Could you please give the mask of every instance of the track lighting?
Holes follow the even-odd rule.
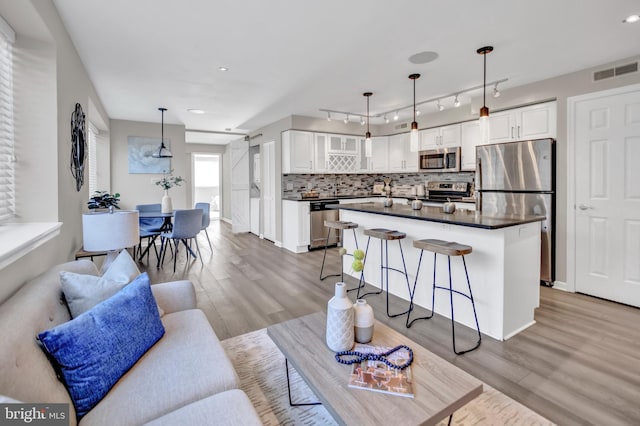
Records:
[[[495,98],[499,97],[501,93],[500,92],[498,89],[498,83],[496,83],[493,90],[493,97]]]
[[[390,121],[386,114],[384,114],[383,118],[386,124],[388,124]]]
[[[437,108],[439,111],[443,111],[444,110],[444,106],[441,104],[439,98],[437,101]]]
[[[416,110],[416,114],[418,117],[421,113],[421,111],[420,110]]]
[[[361,117],[360,122],[361,126],[364,126],[365,124],[365,122],[364,117]]]
[[[346,116],[343,121],[345,125],[346,124],[349,122],[349,116],[347,113]]]
[[[454,103],[453,102],[454,107],[458,108],[461,104],[458,98],[458,97],[457,93],[455,96]]]
[[[332,121],[331,117],[331,113],[329,112],[327,112],[327,121],[330,122]]]
[[[393,120],[396,121],[399,119],[399,115],[397,111],[396,111],[393,117]]]

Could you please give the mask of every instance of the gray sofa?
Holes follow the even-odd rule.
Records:
[[[79,425],[173,425],[177,424],[260,425],[260,419],[245,393],[238,389],[238,378],[218,339],[202,311],[197,309],[194,288],[188,280],[152,285],[153,295],[164,314],[162,318],[165,334],[115,385],[99,403],[81,419]],[[59,276],[60,271],[97,275],[98,271],[92,261],[80,260],[59,265],[27,283],[13,296],[0,305],[0,402],[18,401],[34,403],[68,403],[70,407],[71,426],[76,424],[74,408],[66,388],[58,379],[49,361],[35,340],[38,333],[70,320],[69,312],[62,298]]]

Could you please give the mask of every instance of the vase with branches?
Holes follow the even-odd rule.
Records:
[[[164,171],[163,177],[153,182],[164,189],[164,195],[162,199],[161,208],[162,213],[170,213],[173,211],[172,206],[172,201],[170,197],[168,192],[172,187],[176,186],[180,186],[185,180],[180,176],[173,176],[173,169],[168,172]]]

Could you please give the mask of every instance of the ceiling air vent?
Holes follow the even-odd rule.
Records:
[[[598,81],[630,73],[637,72],[638,70],[638,62],[631,63],[608,69],[594,72],[594,81]]]
[[[402,123],[395,126],[396,131],[397,130],[402,129],[404,129],[408,127],[408,124],[406,123]]]

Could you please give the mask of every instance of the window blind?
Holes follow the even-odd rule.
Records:
[[[89,193],[91,197],[98,189],[97,174],[97,139],[98,131],[96,127],[89,123],[88,130],[88,177]]]
[[[15,179],[14,166],[15,162],[14,147],[13,89],[13,44],[15,40],[15,34],[8,24],[0,17],[0,220],[5,220],[14,216],[15,212]]]

